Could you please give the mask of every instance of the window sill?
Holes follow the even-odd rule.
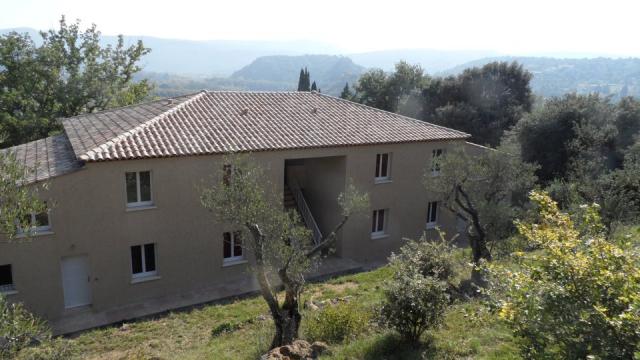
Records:
[[[437,224],[433,223],[435,224],[427,224],[426,227],[427,230],[432,230],[437,228]]]
[[[16,235],[15,238],[17,239],[21,239],[29,237],[36,237],[53,235],[55,234],[53,231],[49,230],[43,230],[41,231],[36,231],[32,232],[29,234],[21,233]]]
[[[143,206],[129,206],[126,208],[126,212],[134,212],[148,210],[155,209],[158,207],[154,205],[145,205]]]
[[[371,234],[371,239],[375,240],[380,239],[388,238],[389,236],[389,234]]]
[[[241,260],[237,260],[223,261],[223,263],[222,267],[229,267],[237,265],[239,265],[247,263],[247,260],[245,259],[239,259]]]
[[[18,291],[16,290],[8,290],[4,291],[0,291],[0,295],[5,296],[14,295],[18,294]]]
[[[159,280],[163,277],[156,275],[149,275],[151,276],[146,276],[137,278],[133,278],[131,281],[131,284],[134,284],[146,282],[158,280]]]
[[[374,178],[374,184],[381,184],[392,183],[392,179],[390,178]]]

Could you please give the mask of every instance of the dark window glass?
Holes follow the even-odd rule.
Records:
[[[137,193],[137,184],[136,173],[134,172],[127,172],[125,176],[126,178],[127,203],[133,203],[138,202]]]
[[[379,232],[384,230],[384,219],[385,211],[383,210],[379,210],[378,213],[378,218],[377,231],[379,231]]]
[[[387,177],[388,175],[388,154],[382,154],[381,167],[381,177]]]
[[[0,265],[0,290],[1,290],[3,286],[8,287],[13,285],[12,272],[12,270],[11,265]]]
[[[436,149],[432,151],[432,171],[440,171],[440,163],[439,157],[442,155],[443,151],[442,149]]]
[[[376,232],[377,226],[376,227],[377,217],[377,210],[375,210],[373,211],[372,222],[372,233],[375,232]]]
[[[428,222],[432,223],[436,221],[437,217],[437,202],[430,202],[429,204],[428,213],[429,211],[428,218]]]
[[[227,164],[223,166],[223,184],[228,186],[230,184],[232,172],[232,168],[231,165]]]
[[[223,235],[223,257],[225,258],[229,258],[232,256],[231,251],[231,233],[227,232],[226,231]]]
[[[137,274],[143,272],[142,263],[142,253],[141,246],[137,245],[138,246],[132,246],[131,249],[132,274]]]
[[[155,252],[155,245],[153,244],[146,244],[144,245],[145,257],[145,271],[148,272],[154,271],[156,270],[156,266],[155,261],[156,261]]]
[[[377,154],[376,157],[376,162],[375,177],[380,177],[380,160],[381,154]]]
[[[47,210],[44,211],[35,215],[35,226],[38,227],[45,227],[49,226],[49,221],[48,214]]]
[[[236,232],[234,233],[233,252],[233,256],[236,257],[242,256],[242,245],[241,234],[240,232]]]
[[[142,202],[146,202],[151,201],[151,176],[149,171],[139,172],[140,188],[140,197],[141,197],[140,201]]]

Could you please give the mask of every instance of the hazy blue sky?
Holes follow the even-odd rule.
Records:
[[[512,54],[551,53],[591,53],[640,56],[640,0],[577,0],[450,0],[434,1],[416,0],[358,1],[342,0],[284,1],[216,0],[203,1],[187,0],[160,1],[118,0],[2,0],[0,7],[0,28],[17,27],[30,27],[41,29],[55,27],[59,16],[65,14],[70,21],[79,18],[86,24],[95,23],[104,34],[148,35],[162,37],[200,40],[213,39],[289,40],[304,39],[328,42],[349,52],[393,48],[483,49]]]

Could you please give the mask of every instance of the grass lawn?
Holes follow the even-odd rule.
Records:
[[[74,338],[61,340],[59,344],[70,347],[74,358],[91,359],[254,359],[266,351],[271,340],[272,324],[265,304],[261,297],[252,297],[228,302],[224,304],[209,305],[187,311],[176,312],[127,324],[121,327],[112,327],[85,332]],[[494,315],[487,313],[479,303],[472,301],[453,305],[447,313],[443,326],[425,337],[425,342],[430,344],[418,349],[409,349],[398,345],[397,337],[392,333],[372,325],[366,333],[354,340],[340,344],[330,344],[331,354],[322,358],[331,359],[510,359],[517,358],[517,350],[514,345],[509,331]],[[382,299],[381,285],[392,275],[388,266],[373,271],[344,276],[307,286],[302,300],[320,300],[348,296],[352,296],[350,301],[368,309],[374,308]],[[301,333],[304,337],[305,325],[303,321]]]

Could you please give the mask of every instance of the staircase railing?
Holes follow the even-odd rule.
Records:
[[[298,183],[294,180],[290,180],[289,185],[295,201],[299,212],[306,226],[312,231],[313,235],[313,239],[315,244],[319,244],[323,237],[318,225],[302,192]]]

